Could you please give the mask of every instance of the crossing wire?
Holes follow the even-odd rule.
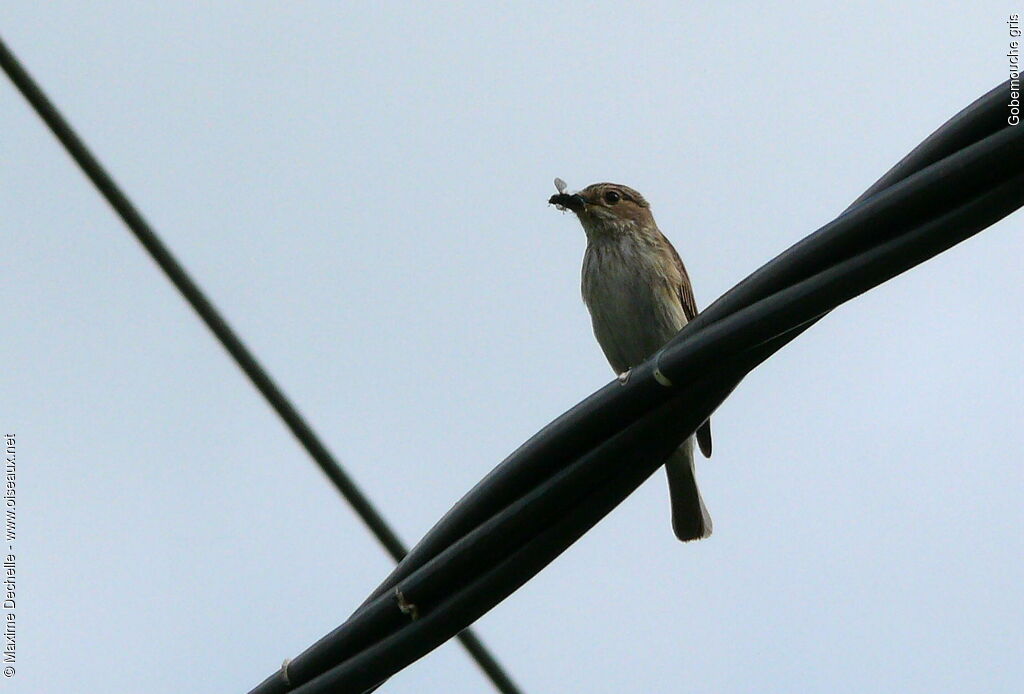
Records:
[[[228,352],[325,474],[395,560],[400,561],[407,553],[406,547],[305,420],[195,282],[188,274],[137,209],[0,37],[0,64],[8,77],[65,148],[70,155]],[[498,690],[504,694],[518,694],[520,690],[475,633],[468,629],[457,636],[463,645]]]

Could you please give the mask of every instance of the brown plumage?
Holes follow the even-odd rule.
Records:
[[[583,263],[582,286],[583,298],[590,312],[595,335],[611,366],[620,375],[649,358],[698,313],[688,274],[676,250],[656,225],[647,200],[638,192],[627,186],[611,183],[595,183],[575,194],[559,193],[548,202],[571,210],[577,215],[587,235],[587,248]],[[666,462],[672,505],[673,528],[678,538],[685,541],[707,537],[711,532],[711,520],[702,501],[694,474],[693,440],[690,436]],[[703,454],[710,458],[712,447],[710,420],[696,431],[696,439]]]

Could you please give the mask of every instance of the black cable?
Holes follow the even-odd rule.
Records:
[[[661,410],[670,407],[671,415],[650,414],[644,417],[509,506],[425,563],[398,584],[406,601],[416,605],[425,616],[413,622],[397,608],[393,594],[383,594],[366,605],[330,637],[299,658],[328,657],[342,663],[294,692],[360,691],[444,641],[462,624],[474,620],[541,569],[648,477],[687,432],[696,428],[748,371],[794,337],[838,297],[849,298],[954,243],[1024,202],[1024,176],[1023,172],[954,211],[788,289],[723,322],[733,325],[717,342],[695,346],[702,352],[722,355],[721,344],[756,344],[731,359],[720,359],[709,369],[701,368],[699,360],[689,359],[691,373],[704,371],[706,375],[683,387]],[[663,365],[675,367],[680,355],[667,355]],[[763,318],[751,332],[751,313]],[[763,341],[766,335],[789,328],[783,335]],[[297,676],[304,670],[298,658],[292,671]],[[651,378],[650,369],[632,377]]]
[[[878,240],[914,205],[918,215],[932,214],[964,195],[964,191],[986,182],[998,170],[992,163],[1001,160],[1004,168],[1018,163],[1003,149],[992,150],[999,141],[991,140],[929,171],[910,185],[889,189],[889,198],[876,197],[860,205],[856,215],[850,210],[774,259],[710,305],[683,329],[662,351],[666,352],[691,339],[708,339],[700,334],[706,327],[827,267]],[[632,379],[628,389],[618,388],[615,381],[551,423],[490,473],[430,530],[371,597],[382,593],[426,559],[433,556],[552,473],[561,460],[570,460],[642,413],[666,393],[660,386],[651,383],[649,391],[637,388],[639,379]],[[959,137],[958,118],[954,118],[936,133],[951,135],[934,141],[936,148]],[[1004,128],[999,138],[1019,138],[1024,129]],[[1004,109],[1002,96],[988,101],[988,112]],[[961,170],[966,159],[974,159],[973,168]],[[612,407],[607,400],[620,397]]]
[[[612,382],[545,427],[484,478],[437,523],[348,621],[298,656],[289,666],[290,682],[268,680],[252,694],[356,692],[376,684],[435,647],[493,607],[562,552],[660,466],[662,458],[714,410],[749,371],[837,306],[978,232],[1024,204],[1024,128],[1006,127],[1006,82],[950,120],[876,183],[842,215],[758,270],[705,310],[656,356],[634,370],[626,386]],[[653,378],[656,365],[675,385],[667,389]]]
[[[0,66],[71,156],[229,353],[326,475],[395,560],[400,561],[407,553],[406,548],[366,496],[356,485],[308,424],[205,295],[159,238],[151,227],[9,49],[0,37]],[[459,637],[464,646],[498,690],[504,694],[516,694],[520,691],[475,634],[466,629]]]

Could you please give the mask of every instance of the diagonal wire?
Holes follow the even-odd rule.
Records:
[[[0,37],[0,66],[71,156],[229,353],[326,475],[395,560],[400,561],[407,553],[406,547],[300,414],[198,286],[191,278],[132,203],[9,49]],[[494,657],[474,633],[467,628],[458,637],[466,649],[498,690],[504,694],[519,694],[519,690]]]

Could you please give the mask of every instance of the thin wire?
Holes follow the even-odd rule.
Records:
[[[342,468],[320,439],[165,245],[25,69],[0,37],[0,66],[71,156],[229,353],[326,475],[395,560],[400,562],[408,550],[366,496]],[[519,690],[494,657],[474,633],[467,629],[459,635],[460,641],[498,690],[504,694],[519,694]]]

